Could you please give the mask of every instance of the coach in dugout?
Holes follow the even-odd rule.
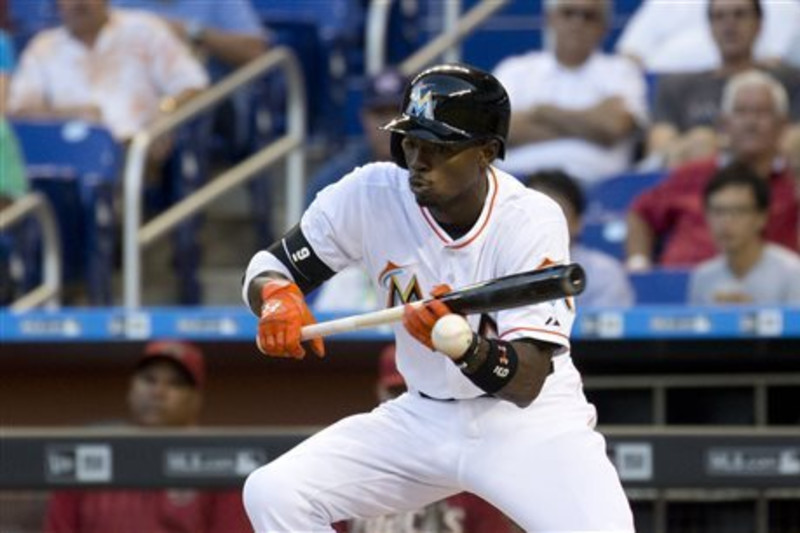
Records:
[[[174,490],[68,490],[55,492],[49,503],[44,526],[44,533],[239,533],[252,532],[245,515],[238,490],[200,492],[189,489]],[[201,411],[206,374],[204,356],[198,348],[188,343],[171,341],[156,341],[148,344],[138,361],[131,377],[127,398],[132,423],[144,429],[167,428],[188,428],[196,425]]]

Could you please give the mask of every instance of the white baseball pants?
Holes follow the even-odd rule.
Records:
[[[370,413],[348,417],[313,436],[279,458],[251,473],[244,486],[244,504],[256,533],[291,532],[331,532],[330,523],[356,517],[369,517],[416,509],[464,490],[485,498],[530,533],[632,533],[634,529],[630,509],[616,472],[606,455],[604,438],[593,429],[594,408],[584,400],[567,410],[560,401],[557,409],[541,397],[525,410],[493,397],[456,401],[429,400],[411,392],[382,405]]]

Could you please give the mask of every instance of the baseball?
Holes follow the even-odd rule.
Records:
[[[467,321],[463,316],[456,314],[448,314],[439,319],[434,326],[431,336],[432,342],[436,350],[454,358],[460,357],[464,354],[471,344],[473,333]]]

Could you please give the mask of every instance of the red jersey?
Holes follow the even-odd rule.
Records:
[[[718,254],[705,220],[703,192],[719,167],[717,158],[690,163],[678,168],[657,185],[636,198],[631,209],[650,225],[657,238],[663,239],[663,250],[657,262],[663,266],[693,266]],[[769,180],[771,198],[765,236],[768,241],[798,251],[798,205],[794,181],[786,166],[771,173]]]
[[[340,533],[422,533],[434,531],[440,533],[509,533],[516,530],[512,528],[512,522],[499,511],[478,497],[468,493],[462,493],[428,506],[422,510],[383,517],[368,519],[357,519],[347,523],[337,523],[334,528]]]
[[[253,532],[244,510],[240,491],[200,491],[179,489],[146,491],[122,490],[87,490],[61,491],[54,493],[50,500],[45,520],[44,533],[246,533]]]

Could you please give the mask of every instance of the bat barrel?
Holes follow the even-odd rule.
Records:
[[[573,263],[565,266],[563,286],[564,292],[566,296],[574,296],[580,294],[585,290],[586,282],[586,275],[584,270],[578,263]]]
[[[580,265],[573,263],[566,265],[560,265],[504,277],[470,287],[442,296],[441,300],[447,304],[454,312],[465,314],[474,314],[488,312],[534,304],[563,298],[579,294],[585,289],[585,272]]]

